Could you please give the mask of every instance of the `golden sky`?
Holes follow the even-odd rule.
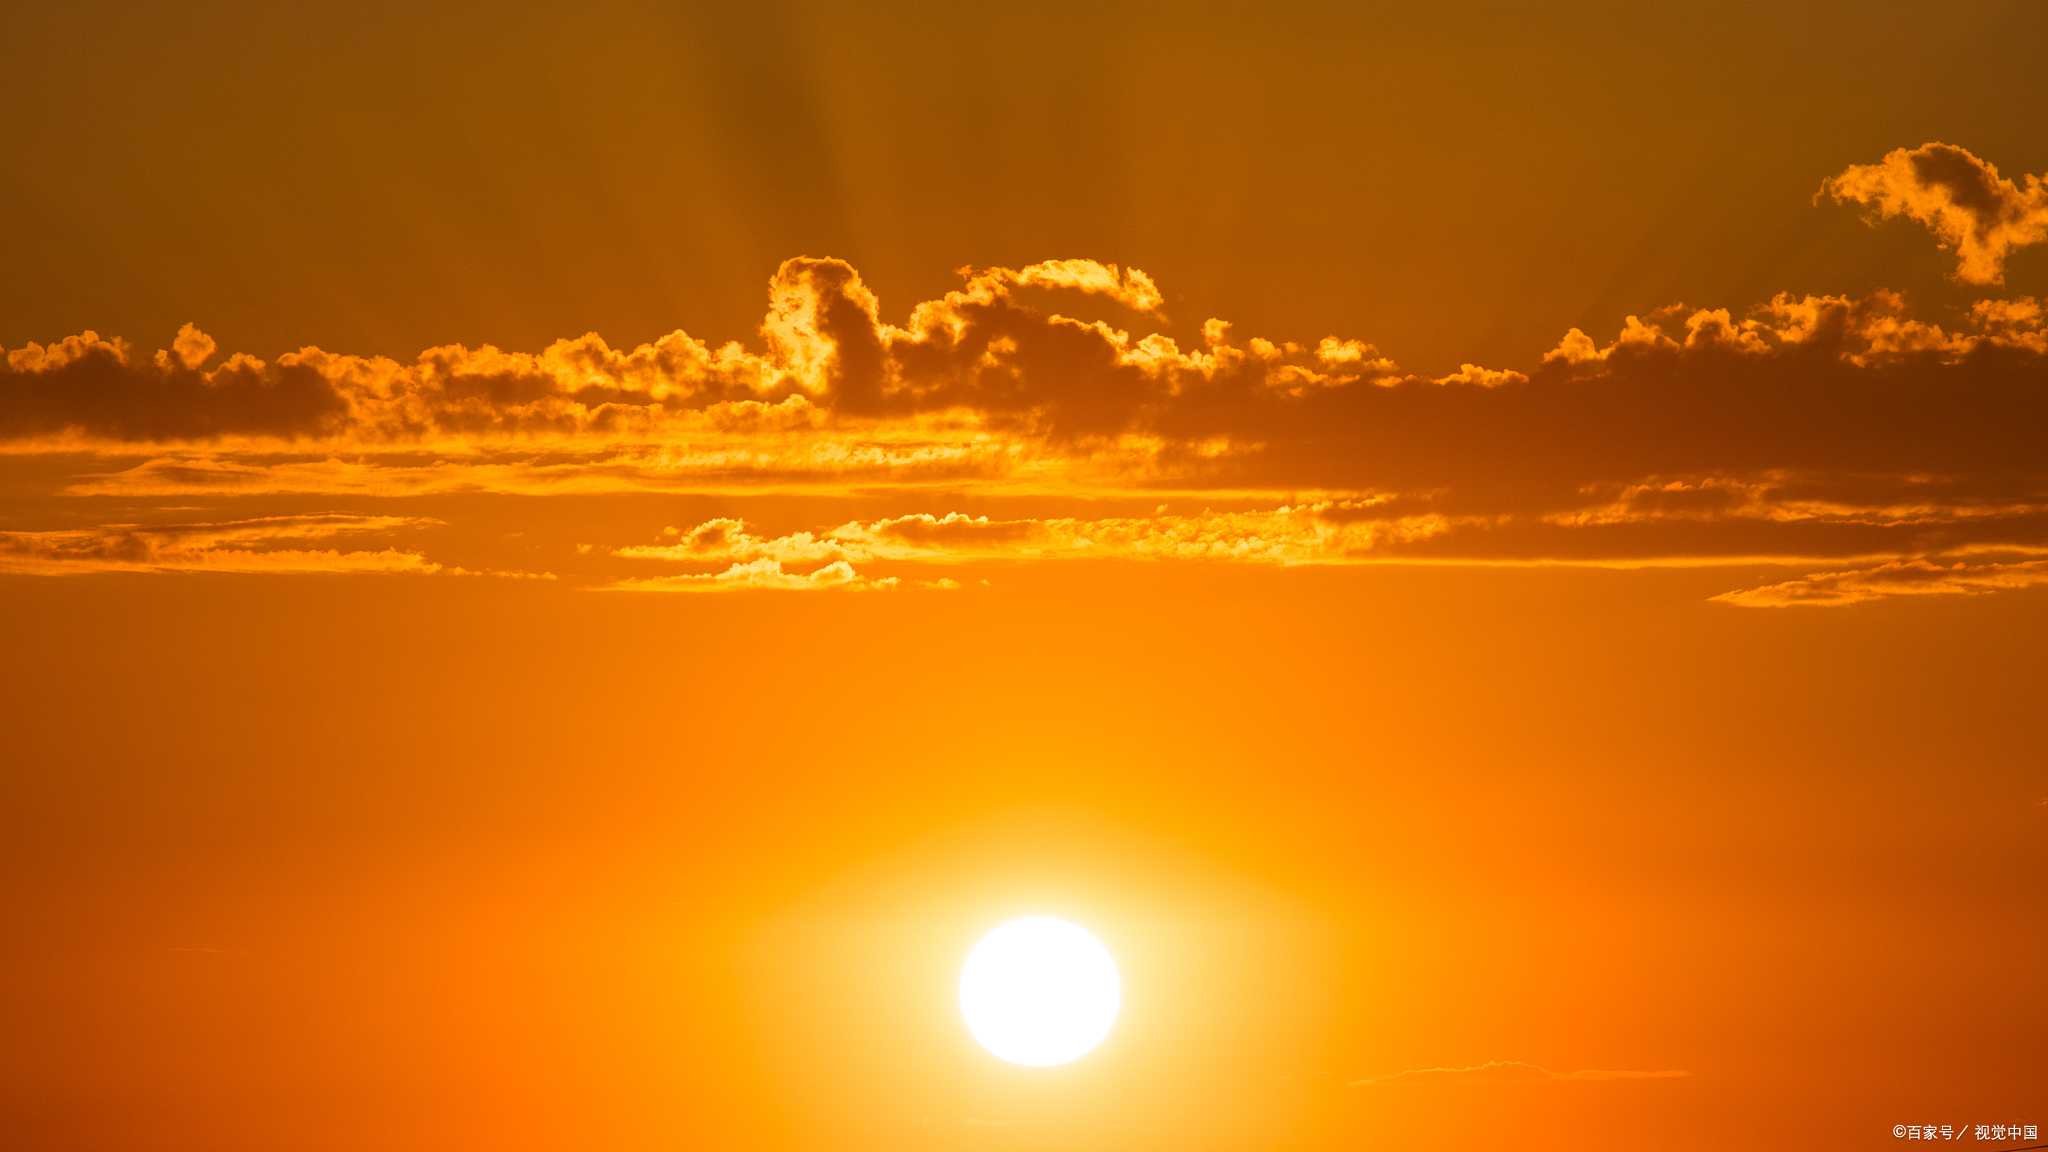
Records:
[[[2048,585],[2048,139],[2033,82],[2048,15],[2038,3],[1836,9],[1209,4],[439,5],[28,5],[0,76],[0,623],[7,645],[0,843],[11,942],[0,970],[0,1144],[49,1149],[909,1150],[1870,1148],[1933,1130],[2008,1149],[2048,1118],[2040,959],[2048,901],[2048,776],[2038,742]],[[1126,1005],[1101,1049],[1056,1069],[1009,1066],[974,1045],[952,997],[962,961],[990,928],[1032,914],[1084,924],[1118,960]]]

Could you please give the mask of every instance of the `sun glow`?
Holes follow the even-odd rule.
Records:
[[[1116,966],[1105,947],[1081,927],[1055,918],[1035,917],[1009,923],[986,936],[968,957],[959,985],[960,1005],[969,1030],[986,1049],[1005,1060],[1030,1067],[1068,1063],[1095,1048],[1108,1033],[1119,1011],[1121,988]]]

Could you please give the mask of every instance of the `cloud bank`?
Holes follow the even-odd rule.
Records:
[[[627,350],[589,334],[530,354],[444,345],[408,363],[306,348],[267,360],[222,351],[192,324],[153,355],[92,332],[6,351],[0,375],[0,458],[71,454],[94,463],[69,475],[57,495],[143,501],[269,497],[332,501],[495,493],[537,496],[630,493],[886,495],[913,511],[762,534],[737,517],[681,528],[660,541],[592,541],[594,554],[669,568],[609,581],[632,590],[890,588],[869,566],[1098,559],[1291,565],[1378,562],[1652,565],[1794,564],[1819,574],[1725,595],[1728,605],[1841,605],[1898,595],[2025,586],[2048,541],[2048,306],[2035,297],[1986,298],[1949,316],[1924,317],[1901,294],[1776,296],[1749,311],[1672,305],[1630,317],[1605,341],[1574,327],[1519,369],[1468,364],[1444,377],[1408,371],[1370,342],[1332,335],[1310,345],[1239,336],[1220,318],[1173,336],[1158,285],[1142,271],[1080,258],[962,272],[962,287],[893,319],[848,263],[800,256],[775,272],[757,344],[712,346],[681,331]],[[2036,176],[2015,184],[1963,149],[1932,143],[1831,177],[1825,194],[1921,221],[1958,252],[1963,280],[1996,283],[2006,257],[2048,230],[2048,192]],[[19,532],[11,547],[20,571],[98,549],[113,563],[176,569],[183,544],[111,528],[102,540]],[[1066,514],[963,515],[960,498],[1066,503]],[[1116,324],[1032,306],[1024,290],[1121,308]]]

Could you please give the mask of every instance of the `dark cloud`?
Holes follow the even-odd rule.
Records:
[[[332,382],[303,364],[271,365],[240,355],[208,373],[182,357],[160,352],[154,359],[136,359],[124,341],[106,341],[89,331],[46,348],[34,346],[13,352],[0,376],[0,436],[18,440],[77,434],[116,441],[207,440],[227,436],[311,437],[338,428],[347,406]],[[182,332],[178,344],[191,345],[191,336]],[[200,336],[210,353],[212,341]]]
[[[675,582],[792,586],[780,565],[1059,555],[1173,556],[1309,563],[1392,558],[1654,563],[1755,557],[1842,565],[2026,563],[2048,542],[2048,310],[2036,299],[1982,300],[1948,328],[1917,316],[1899,295],[1777,297],[1747,314],[1673,306],[1633,318],[1606,344],[1574,328],[1525,373],[1474,366],[1437,378],[1406,372],[1370,344],[1330,337],[1312,347],[1235,337],[1221,320],[1203,324],[1198,348],[1153,330],[1163,298],[1144,273],[1078,259],[966,273],[963,286],[891,323],[851,265],[807,256],[786,262],[772,280],[761,348],[712,347],[681,332],[623,351],[590,334],[533,354],[437,347],[410,365],[304,349],[267,363],[237,354],[213,367],[215,343],[191,326],[153,357],[93,335],[10,351],[0,375],[0,443],[7,451],[92,450],[153,458],[70,486],[72,495],[622,491],[913,490],[1093,496],[1195,491],[1264,502],[1209,517],[991,519],[933,512],[761,541],[734,518],[619,555],[739,565]],[[1966,153],[1933,145],[1829,182],[1839,196],[1935,189],[1984,252],[2024,238],[2038,180],[2021,190]],[[1018,288],[1091,292],[1124,306],[1131,330],[1027,306]]]
[[[1913,319],[1899,297],[1778,299],[1743,321],[1716,310],[1635,321],[1605,349],[1575,330],[1528,376],[1473,368],[1440,380],[1404,374],[1368,346],[1327,341],[1317,348],[1228,341],[1218,324],[1201,350],[1024,308],[1007,288],[1021,273],[980,273],[962,290],[917,308],[907,329],[881,323],[876,300],[841,261],[792,259],[775,278],[766,355],[707,347],[681,334],[623,353],[590,336],[532,355],[436,348],[410,366],[303,351],[267,364],[240,356],[206,374],[165,353],[148,360],[96,337],[14,352],[0,380],[0,433],[22,448],[64,438],[124,442],[268,436],[292,443],[386,450],[446,440],[499,450],[674,441],[717,435],[740,447],[723,462],[728,476],[787,477],[789,461],[766,462],[759,447],[795,433],[820,437],[836,448],[807,458],[818,471],[875,471],[880,454],[844,451],[856,435],[911,444],[934,429],[977,430],[983,440],[1058,461],[1091,460],[1093,484],[1430,494],[1436,512],[1542,512],[1586,507],[1590,490],[1668,476],[1695,480],[1631,496],[1639,511],[1713,511],[1765,477],[1796,477],[1809,488],[1911,476],[1945,482],[1961,499],[1990,498],[2048,474],[2048,446],[2034,432],[2048,416],[2048,342],[2037,301],[1986,302],[1965,334]],[[987,456],[968,462],[924,453],[924,470],[987,478]]]

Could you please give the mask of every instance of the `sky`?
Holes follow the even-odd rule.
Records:
[[[2048,16],[2036,3],[1841,8],[1287,4],[236,5],[25,4],[0,81],[0,623],[1,777],[0,1133],[32,1149],[961,1150],[1868,1148],[1924,1137],[2016,1149],[2048,1118],[2039,953],[2048,940],[2048,776],[2034,723],[2048,600],[2048,141],[2031,81]],[[1125,1007],[1100,1049],[1056,1069],[1009,1066],[975,1045],[953,999],[961,963],[991,928],[1033,914],[1081,923],[1117,958]]]

